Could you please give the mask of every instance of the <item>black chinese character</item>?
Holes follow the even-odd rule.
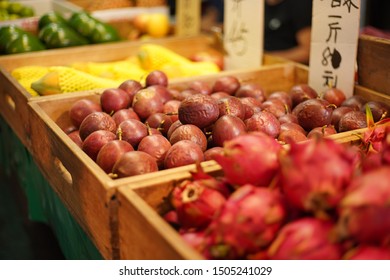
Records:
[[[325,69],[324,74],[322,77],[324,78],[324,82],[323,86],[326,87],[337,87],[337,75],[333,75],[333,72]]]
[[[343,6],[347,6],[348,7],[348,11],[349,13],[351,12],[351,8],[354,7],[356,9],[358,9],[358,6],[354,4],[352,0],[344,0]]]
[[[340,7],[341,5],[341,0],[332,0],[331,5],[332,8],[336,7]],[[322,1],[324,0],[320,0]]]
[[[330,62],[333,68],[334,69],[338,69],[340,66],[342,59],[342,57],[339,51],[335,48],[333,48],[333,51],[328,47],[323,51],[322,56],[323,58],[322,63],[325,67],[326,66],[329,64],[329,60],[330,58]]]
[[[244,0],[233,0],[233,4],[232,7],[233,11],[235,11],[240,17],[241,15],[241,2]]]
[[[342,29],[341,28],[339,25],[341,23],[338,21],[336,21],[328,24],[329,28],[329,35],[326,41],[327,42],[329,42],[333,33],[334,43],[338,42],[337,41],[337,31]],[[341,18],[341,16],[335,15],[330,15],[329,18]]]
[[[244,22],[238,21],[235,20],[226,35],[227,37],[227,41],[232,44],[231,45],[235,54],[239,56],[243,55],[247,52],[248,46],[247,36],[248,30]]]
[[[341,5],[341,0],[332,0],[331,6],[332,8],[336,7],[340,7]]]

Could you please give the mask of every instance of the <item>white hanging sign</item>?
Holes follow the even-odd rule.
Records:
[[[360,18],[360,0],[313,0],[313,9],[309,71],[309,84],[320,93],[330,87],[336,87],[344,91],[347,97],[352,96],[353,92],[355,77],[355,71]]]
[[[262,64],[263,54],[263,26],[264,4],[264,0],[224,0],[224,19],[223,28],[224,48],[226,52],[224,64],[226,70],[230,70],[246,68],[257,67]]]
[[[176,0],[176,13],[175,34],[178,36],[191,36],[198,35],[200,32],[201,8],[201,0]]]

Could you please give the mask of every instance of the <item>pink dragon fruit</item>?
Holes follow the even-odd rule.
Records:
[[[340,245],[332,241],[332,233],[333,225],[330,221],[317,219],[312,217],[305,217],[288,223],[281,228],[276,238],[268,248],[268,257],[272,260],[331,260],[340,259],[342,252]]]
[[[357,241],[362,242],[381,245],[383,243],[390,241],[390,166],[384,166],[374,170],[370,171],[354,178],[347,190],[345,197],[341,200],[339,208],[340,216],[338,222],[338,232],[341,240],[350,237]]]
[[[185,180],[172,191],[171,201],[177,213],[177,219],[180,226],[186,229],[191,228],[202,228],[207,226],[225,203],[226,199],[222,193],[212,188],[207,187],[203,182],[203,180],[197,180],[193,181],[189,180]]]
[[[282,224],[285,220],[286,213],[278,192],[274,190],[264,187],[258,187],[247,184],[237,189],[229,198],[217,216],[206,230],[208,238],[208,242],[207,250],[203,252],[206,258],[217,259],[232,259],[243,258],[248,254],[254,253],[267,246],[273,240]]]
[[[330,139],[322,138],[296,143],[291,143],[290,150],[285,154],[281,154],[280,158],[281,164],[281,187],[286,197],[287,202],[298,209],[313,212],[322,212],[334,208],[338,203],[342,197],[345,189],[348,185],[354,173],[358,160],[356,153],[341,144],[337,143]]]
[[[374,120],[373,115],[371,111],[369,106],[366,106],[367,125],[368,129],[364,132],[363,137],[363,142],[367,147],[367,149],[372,149],[378,152],[382,150],[382,147],[385,136],[389,133],[390,118],[386,118],[375,123]]]
[[[357,247],[350,250],[344,255],[343,259],[350,260],[390,260],[390,249],[388,248],[382,247],[378,247],[367,245],[361,245]]]
[[[244,134],[224,143],[224,155],[215,155],[215,160],[221,165],[227,179],[230,184],[238,186],[246,184],[251,184],[259,186],[268,186],[276,174],[279,168],[278,154],[282,147],[275,139],[265,133],[257,132]]]
[[[206,243],[205,233],[202,231],[182,231],[184,232],[180,232],[180,235],[186,243],[194,249],[199,252],[203,251],[207,242]]]
[[[384,165],[390,165],[390,125],[383,125],[369,129],[364,133],[362,141],[363,150],[365,151],[361,164],[363,172],[367,172],[378,168]]]

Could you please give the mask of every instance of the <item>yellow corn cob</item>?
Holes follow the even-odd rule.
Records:
[[[192,62],[188,59],[162,46],[154,44],[143,44],[140,48],[137,54],[141,67],[147,70],[159,70],[163,67],[167,65],[175,66],[180,65],[191,63]]]
[[[31,87],[41,95],[47,95],[59,93],[74,92],[88,90],[108,88],[114,87],[118,87],[119,85],[118,81],[97,77],[92,75],[69,67],[59,66],[49,67],[49,72],[39,80],[32,83]]]

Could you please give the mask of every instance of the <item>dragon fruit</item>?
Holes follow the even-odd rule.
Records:
[[[367,172],[378,168],[384,165],[390,165],[390,125],[377,126],[375,125],[367,130],[363,135],[362,144],[362,148],[365,152],[361,162],[362,170],[363,172]],[[388,121],[387,124],[390,124]]]
[[[279,169],[278,154],[282,147],[275,139],[265,133],[257,132],[244,134],[224,143],[224,155],[215,155],[215,159],[221,166],[228,182],[233,185],[240,186],[246,184],[251,184],[259,186],[267,186],[269,185]]]
[[[362,242],[381,245],[383,243],[390,241],[390,166],[383,166],[375,170],[370,171],[354,178],[347,190],[345,197],[341,200],[339,210],[340,215],[337,226],[340,239],[351,238],[359,242]]]
[[[173,189],[171,198],[171,202],[177,213],[177,220],[181,227],[186,229],[191,228],[202,228],[207,226],[225,203],[226,199],[222,193],[212,188],[207,187],[203,182],[203,180],[197,180],[193,181],[189,180],[184,180],[180,185]]]
[[[350,260],[390,260],[390,248],[372,246],[366,245],[361,245],[348,251],[343,257],[343,259]]]
[[[203,253],[207,258],[216,259],[232,259],[243,258],[248,254],[254,253],[269,245],[275,237],[279,229],[285,220],[286,213],[278,191],[269,188],[256,186],[247,184],[234,191],[221,210],[206,230],[206,234],[208,238],[207,250]]]
[[[179,233],[180,235],[186,243],[194,249],[199,252],[203,251],[206,244],[206,242],[205,233],[202,231],[184,231]]]
[[[343,196],[344,191],[350,182],[355,170],[358,160],[356,153],[341,144],[337,143],[330,139],[322,138],[296,143],[291,143],[290,150],[286,153],[280,155],[281,167],[281,187],[286,197],[287,202],[298,209],[315,213],[322,212],[332,209],[336,206]]]
[[[288,223],[281,228],[276,238],[268,248],[268,257],[272,260],[331,260],[340,259],[342,252],[340,244],[332,242],[332,234],[333,224],[327,220],[322,220],[311,217],[305,217]]]
[[[378,152],[382,150],[382,147],[385,136],[389,134],[390,130],[390,118],[386,118],[379,121],[375,123],[373,115],[369,106],[366,106],[366,114],[367,130],[364,132],[362,141],[367,147],[367,149],[372,149]]]

